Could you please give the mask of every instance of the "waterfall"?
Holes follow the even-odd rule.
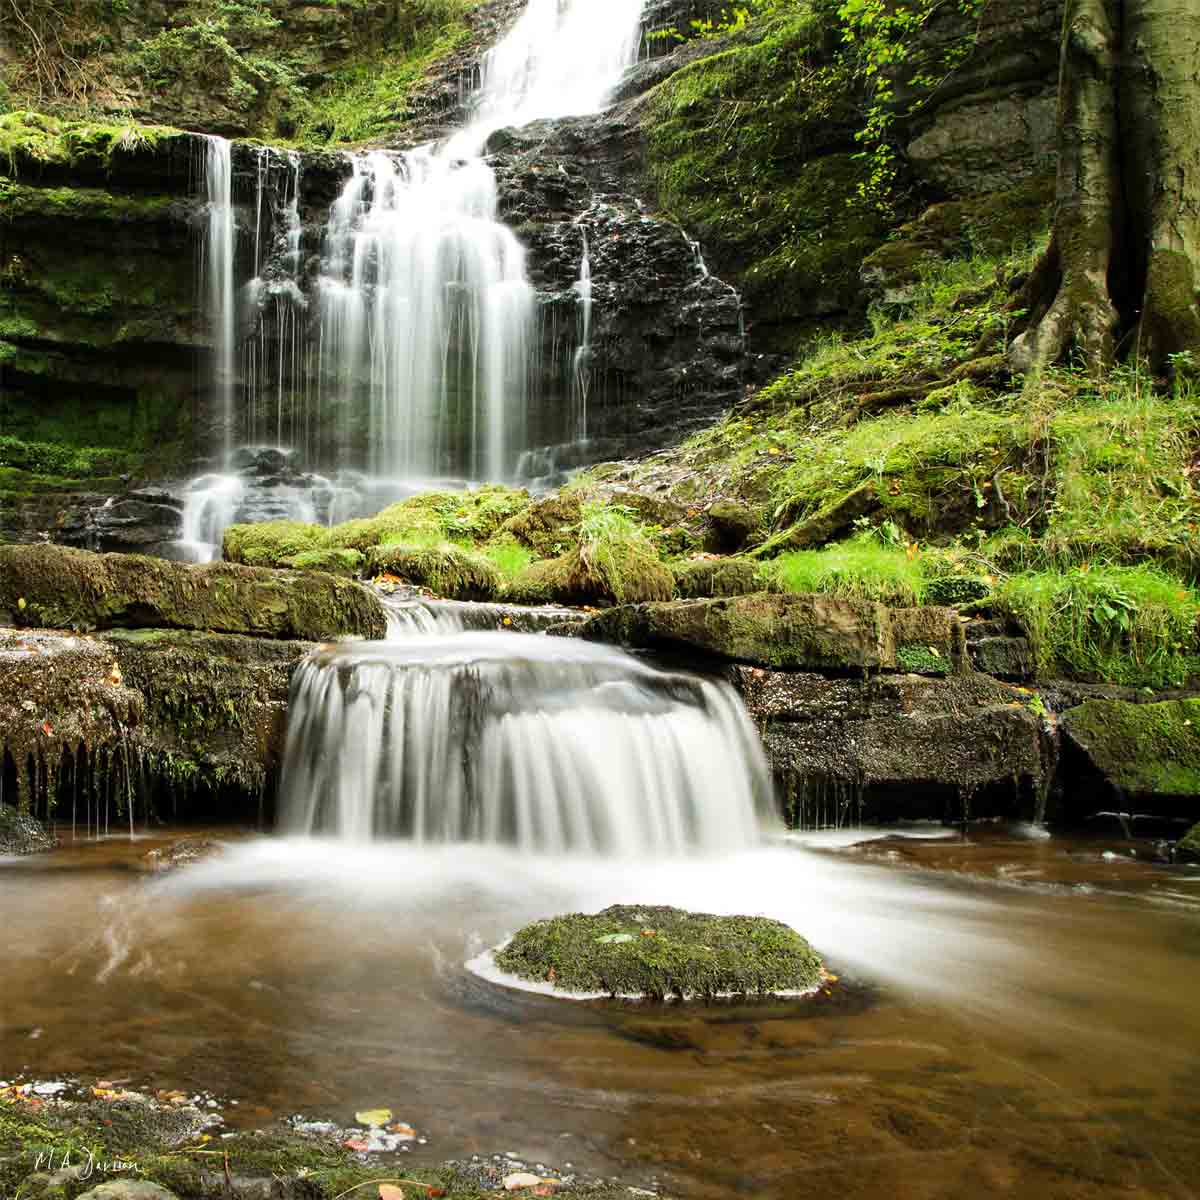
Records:
[[[583,230],[580,275],[575,287],[579,300],[579,338],[572,364],[572,392],[575,410],[574,417],[574,432],[577,439],[583,441],[587,436],[587,404],[590,387],[591,327],[593,303],[593,291],[589,245],[587,233]]]
[[[652,668],[619,651],[574,640],[513,633],[461,633],[324,647],[300,665],[293,682],[282,789],[282,825],[286,832],[331,834],[352,841],[404,836],[420,843],[468,842],[515,845],[526,852],[649,855],[734,849],[755,844],[771,811],[768,772],[753,728],[730,685]]]
[[[205,137],[206,149],[204,171],[207,212],[207,227],[204,248],[204,290],[214,345],[213,391],[216,397],[224,436],[224,448],[227,455],[233,446],[234,411],[233,407],[235,336],[234,276],[235,226],[232,193],[232,144],[225,138],[209,134]]]
[[[512,29],[483,59],[481,90],[470,123],[441,147],[426,146],[398,156],[377,152],[355,157],[351,176],[331,211],[325,235],[320,297],[320,404],[341,407],[365,392],[369,414],[370,470],[389,477],[431,476],[461,471],[474,478],[511,478],[522,448],[530,388],[534,293],[527,276],[524,248],[498,217],[498,189],[494,172],[481,156],[488,137],[499,128],[594,111],[603,106],[624,69],[637,60],[643,0],[531,0]]]

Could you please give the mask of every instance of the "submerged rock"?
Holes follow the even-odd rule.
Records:
[[[0,624],[83,630],[125,627],[166,627],[282,638],[325,640],[347,635],[380,638],[386,634],[386,617],[377,596],[355,582],[316,572],[283,572],[219,563],[195,566],[135,555],[101,554],[49,545],[0,547]]]
[[[577,913],[535,922],[521,929],[507,946],[495,953],[495,962],[502,970],[528,981],[545,982],[566,993],[605,993],[613,996],[672,997],[709,997],[726,994],[751,995],[805,991],[816,987],[824,974],[820,958],[804,938],[781,922],[765,918],[691,913],[669,907],[616,905],[592,915]]]
[[[1128,798],[1158,801],[1179,809],[1182,816],[1193,816],[1200,801],[1200,698],[1143,704],[1114,700],[1091,699],[1061,715],[1062,729],[1071,746],[1081,752],[1109,785]]]
[[[0,855],[27,855],[51,849],[55,845],[55,841],[38,820],[8,804],[0,803]]]

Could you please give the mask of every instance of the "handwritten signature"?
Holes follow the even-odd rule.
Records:
[[[139,1170],[135,1162],[118,1158],[110,1160],[99,1160],[89,1151],[81,1155],[78,1162],[72,1162],[70,1151],[63,1151],[60,1158],[54,1151],[40,1152],[35,1159],[35,1171],[47,1170],[51,1172],[74,1168],[79,1179],[87,1180],[97,1173],[104,1174],[114,1174]]]

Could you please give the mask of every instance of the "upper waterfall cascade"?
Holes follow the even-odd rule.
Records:
[[[730,685],[654,669],[619,651],[578,641],[515,633],[454,633],[456,617],[434,613],[387,642],[347,644],[322,649],[299,667],[293,686],[282,790],[282,827],[289,832],[334,835],[354,842],[399,835],[423,843],[471,842],[515,845],[528,852],[636,855],[728,850],[756,844],[771,810],[769,776],[755,731]]]
[[[236,214],[229,142],[211,136],[204,165],[208,226],[204,247],[204,294],[215,334],[214,380],[226,456],[240,445],[267,443],[295,448],[307,462],[331,462],[329,438],[337,442],[336,465],[348,466],[340,448],[351,443],[366,448],[352,463],[384,479],[512,479],[527,447],[527,424],[536,371],[535,300],[521,242],[500,220],[497,176],[483,155],[488,137],[500,128],[599,111],[638,54],[644,0],[530,0],[519,19],[482,60],[479,86],[467,124],[445,141],[401,153],[377,151],[352,156],[350,176],[332,207],[321,239],[319,277],[311,300],[301,288],[300,156],[267,148],[255,152],[256,191],[252,221]],[[578,294],[590,323],[590,290]],[[276,245],[262,233],[267,212]],[[579,436],[577,412],[565,422]],[[250,282],[235,288],[238,267]],[[587,389],[576,378],[567,390]]]

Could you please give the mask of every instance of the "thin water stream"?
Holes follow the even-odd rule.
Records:
[[[78,843],[36,860],[0,863],[0,904],[9,932],[0,1033],[0,1076],[122,1078],[236,1098],[228,1118],[251,1126],[293,1112],[348,1122],[356,1108],[385,1104],[429,1138],[415,1158],[507,1151],[638,1181],[657,1177],[673,1195],[798,1196],[814,1187],[839,1196],[1193,1197],[1200,1125],[1200,874],[1102,857],[1103,845],[1020,840],[883,842],[865,850],[831,849],[780,843],[727,855],[647,861],[532,855],[514,849],[234,837],[225,855],[160,877],[138,872],[155,840]],[[463,963],[531,917],[619,902],[667,902],[716,911],[764,912],[790,920],[823,950],[840,980],[816,1000],[750,1005],[577,1004],[504,990],[469,973]]]

